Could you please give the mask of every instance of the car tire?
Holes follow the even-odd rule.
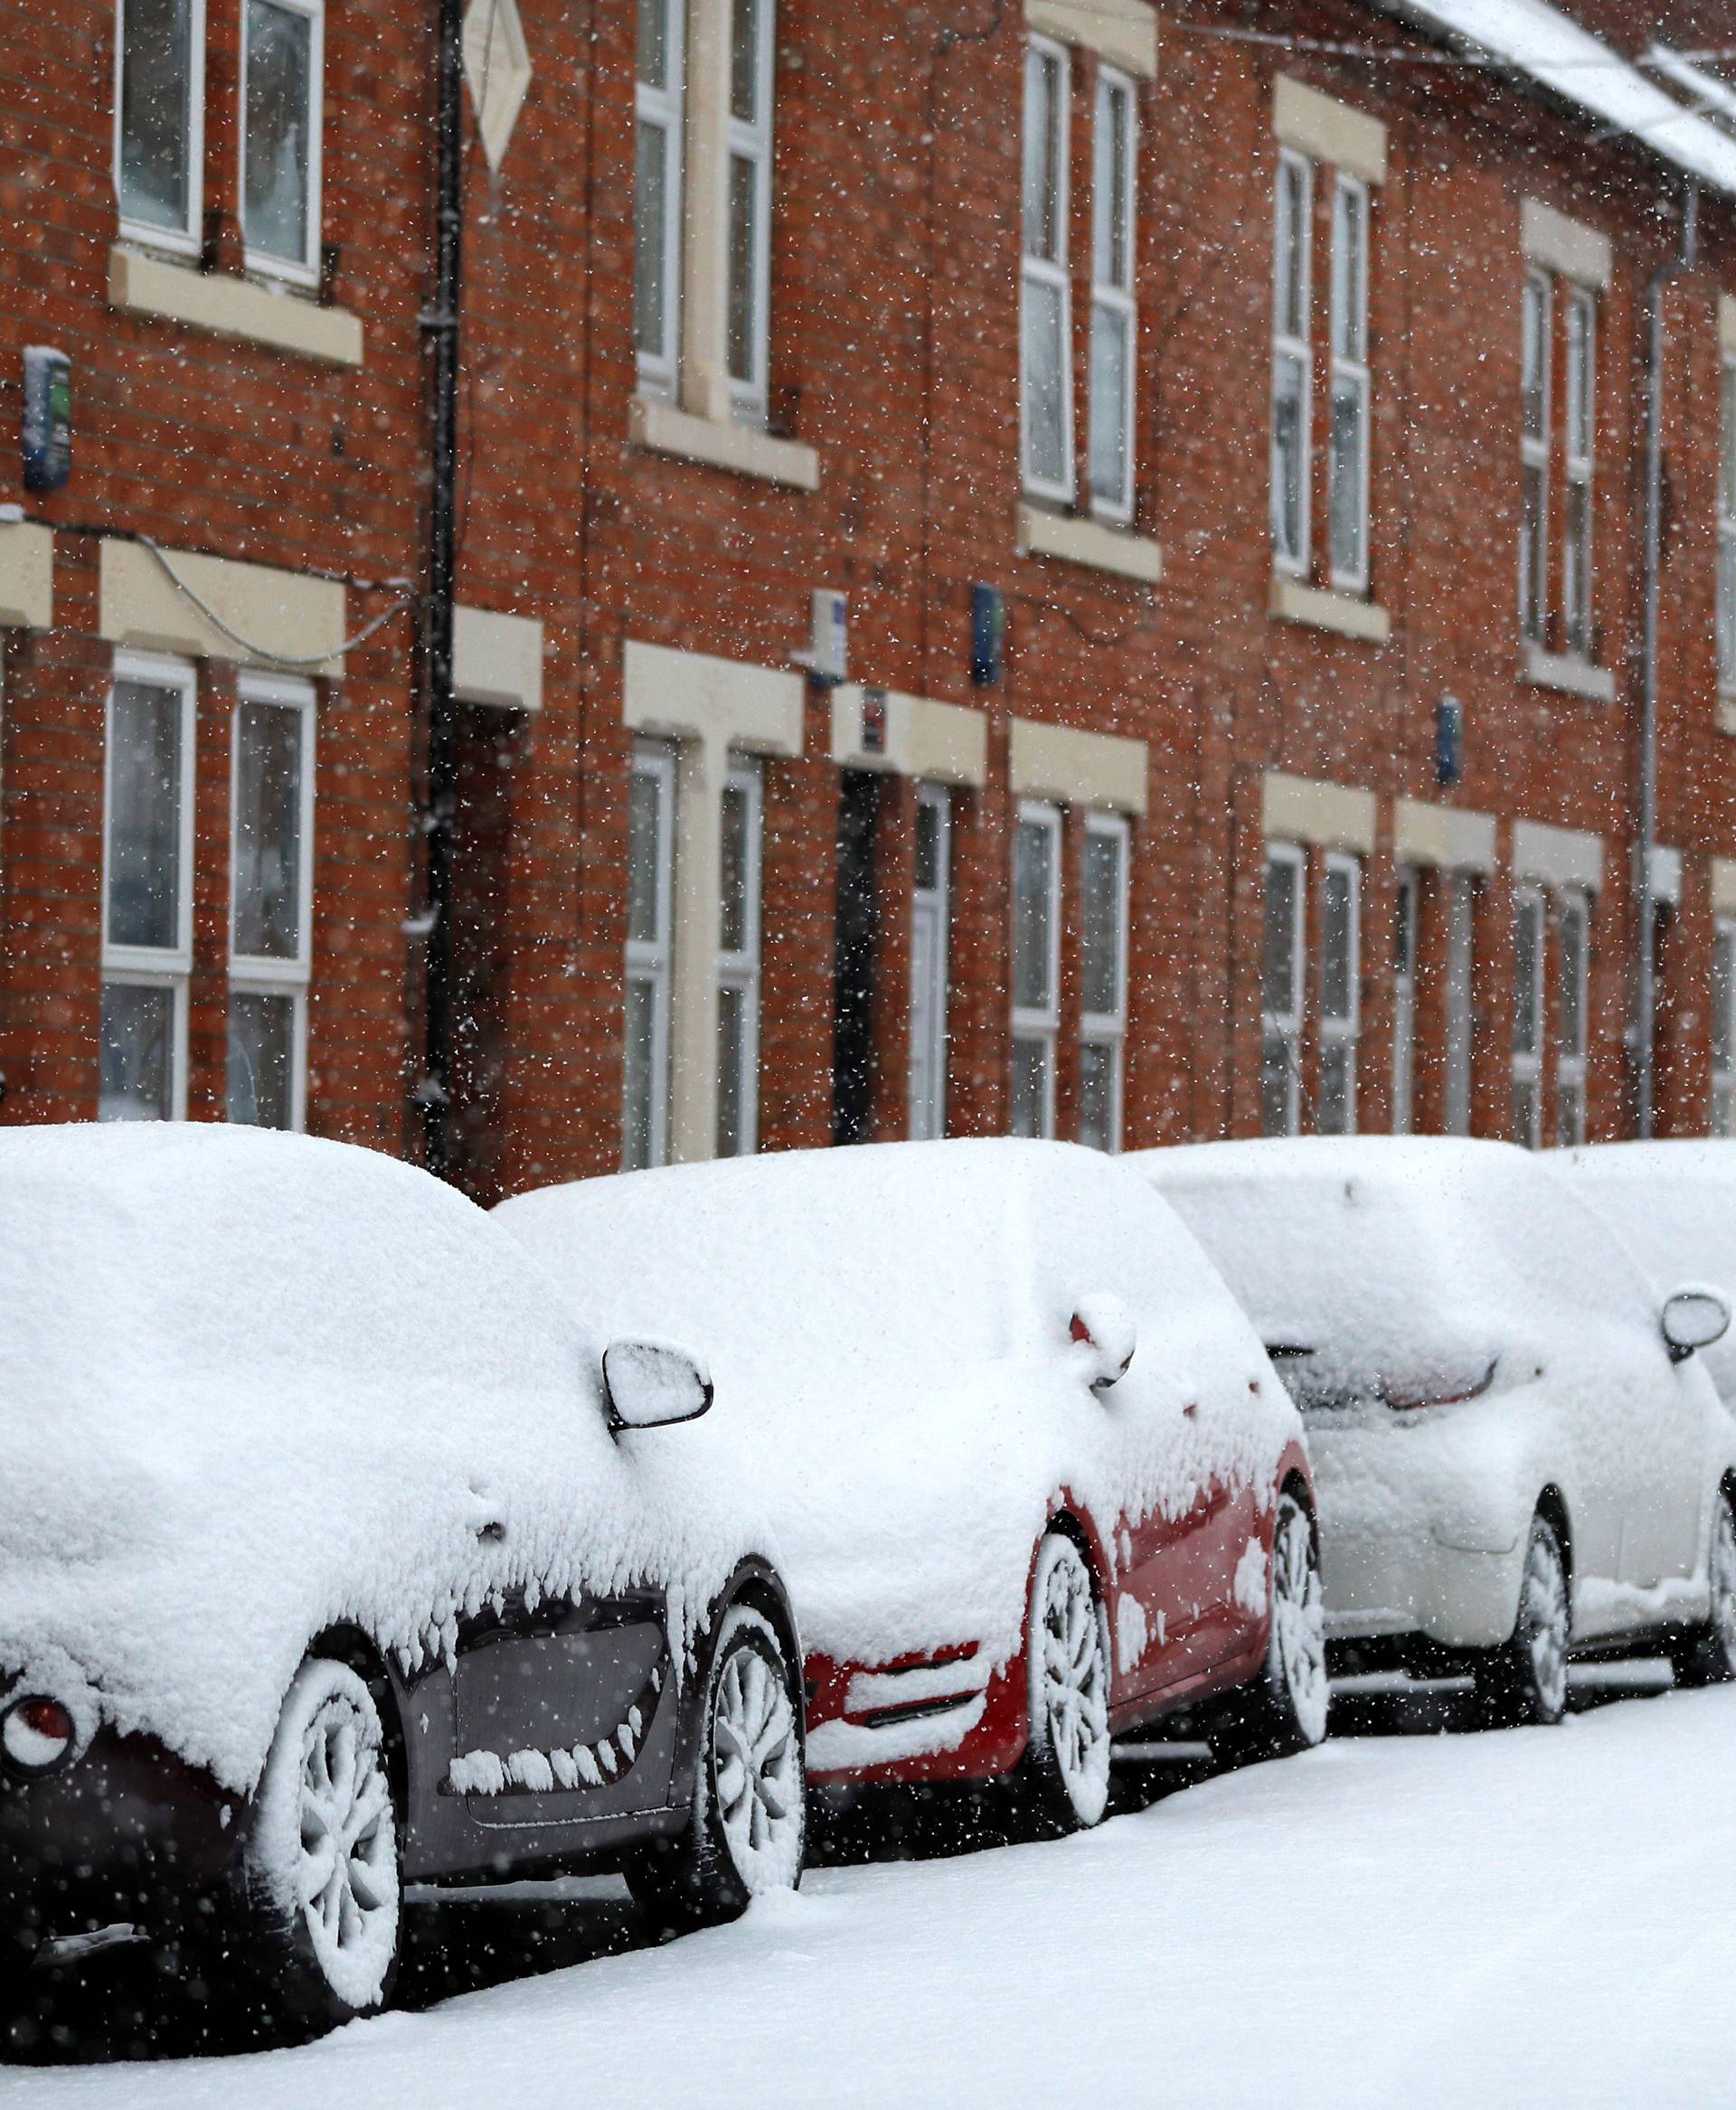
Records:
[[[1288,1487],[1279,1496],[1275,1521],[1269,1579],[1270,1621],[1268,1652],[1259,1676],[1226,1698],[1210,1726],[1214,1756],[1239,1764],[1293,1756],[1321,1743],[1327,1731],[1330,1694],[1326,1656],[1324,1602],[1315,1521],[1298,1494]]]
[[[1683,1634],[1671,1651],[1677,1684],[1695,1688],[1736,1679],[1736,1511],[1727,1492],[1716,1502],[1709,1548],[1710,1612],[1707,1623]]]
[[[1571,1634],[1570,1576],[1566,1559],[1556,1527],[1540,1512],[1533,1518],[1527,1540],[1514,1630],[1506,1642],[1483,1654],[1473,1668],[1480,1719],[1488,1728],[1554,1725],[1565,1715],[1568,1689],[1567,1663]]]
[[[796,1673],[770,1622],[749,1606],[734,1605],[721,1620],[703,1698],[692,1814],[682,1833],[635,1850],[624,1868],[636,1903],[663,1933],[677,1933],[737,1917],[757,1897],[798,1888],[806,1852],[807,1813],[803,1730]]]
[[[275,2032],[292,2037],[311,2037],[388,2005],[399,1962],[401,1935],[401,1826],[380,1705],[366,1681],[345,1663],[311,1657],[303,1663],[286,1695],[268,1758],[241,1836],[229,1911],[223,1915],[222,1974],[238,1991],[250,1991]]]
[[[1107,1621],[1088,1564],[1074,1540],[1062,1533],[1049,1533],[1040,1544],[1032,1586],[1027,1628],[1028,1739],[1023,1767],[1027,1795],[1042,1817],[1064,1832],[1088,1828],[1101,1821],[1108,1804],[1110,1775],[1109,1669]]]

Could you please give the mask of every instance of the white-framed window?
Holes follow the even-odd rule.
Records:
[[[1561,895],[1559,911],[1559,1011],[1556,1060],[1556,1122],[1558,1144],[1566,1147],[1583,1144],[1586,1134],[1586,1109],[1590,905],[1588,894],[1573,889]]]
[[[1593,648],[1593,467],[1595,428],[1596,302],[1592,292],[1577,287],[1570,293],[1566,308],[1562,608],[1564,639],[1568,651],[1590,658]]]
[[[1093,510],[1116,522],[1130,523],[1135,509],[1134,416],[1137,346],[1136,281],[1137,115],[1135,82],[1106,66],[1099,73],[1094,122],[1093,257],[1090,389],[1090,479]]]
[[[202,244],[205,43],[204,0],[117,0],[115,183],[122,233],[184,253],[195,253]]]
[[[1270,505],[1274,562],[1279,570],[1305,575],[1308,569],[1312,372],[1311,319],[1311,266],[1314,169],[1307,157],[1285,148],[1279,155],[1275,193],[1274,238],[1273,370],[1270,446]]]
[[[188,979],[192,966],[193,755],[196,681],[191,665],[147,655],[117,653],[106,714],[99,1118],[177,1120],[185,1117]]]
[[[1711,981],[1711,1090],[1710,1133],[1717,1137],[1736,1138],[1736,921],[1721,918],[1715,924]]]
[[[323,0],[242,0],[241,194],[245,259],[249,267],[306,287],[317,285],[320,272],[321,147],[323,98]]]
[[[1543,273],[1529,272],[1524,287],[1522,313],[1522,507],[1519,576],[1521,634],[1533,644],[1544,645],[1547,632],[1552,298],[1552,282]]]
[[[1127,1011],[1127,944],[1130,837],[1127,821],[1115,815],[1089,814],[1083,831],[1080,929],[1080,1031],[1077,1136],[1080,1143],[1109,1153],[1121,1147],[1124,1056]]]
[[[759,763],[737,758],[729,768],[722,792],[720,848],[720,913],[718,965],[718,1062],[716,1149],[719,1157],[752,1154],[758,1143],[763,776]]]
[[[1273,842],[1266,849],[1262,959],[1261,1126],[1265,1135],[1292,1135],[1300,1133],[1302,1030],[1305,982],[1307,852],[1297,845]]]
[[[1392,1060],[1391,1126],[1393,1134],[1411,1134],[1415,1126],[1415,1099],[1418,971],[1420,912],[1420,885],[1418,872],[1409,868],[1399,871],[1395,893],[1392,947]]]
[[[1024,480],[1029,492],[1068,504],[1074,497],[1071,286],[1068,246],[1071,66],[1068,50],[1042,37],[1031,37],[1026,53],[1023,194],[1022,331],[1022,401]]]
[[[1055,1126],[1055,1075],[1059,1008],[1061,856],[1061,818],[1057,807],[1036,802],[1021,802],[1014,834],[1012,916],[1012,1010],[1010,1132],[1020,1136],[1052,1136]]]
[[[227,1117],[233,1123],[300,1131],[306,1124],[307,1006],[311,971],[316,701],[311,684],[250,674],[241,678],[231,723],[231,904],[226,1080]]]
[[[1357,1050],[1360,1024],[1360,918],[1361,864],[1355,857],[1333,852],[1326,858],[1322,876],[1319,985],[1319,1079],[1316,1126],[1324,1135],[1349,1135],[1356,1129]]]
[[[1445,994],[1445,1060],[1443,1081],[1444,1131],[1452,1135],[1470,1135],[1473,1106],[1474,992],[1476,900],[1475,883],[1468,875],[1456,874],[1451,881],[1448,895],[1448,954]]]
[[[672,997],[676,766],[673,752],[655,742],[636,745],[629,778],[627,916],[624,1044],[623,1169],[635,1170],[663,1163],[667,1157]]]
[[[775,77],[774,0],[732,0],[727,225],[727,363],[733,404],[739,418],[762,421],[767,414],[769,329],[770,231],[773,165],[772,128]]]
[[[916,787],[911,947],[911,994],[908,1133],[913,1140],[937,1140],[946,1134],[950,932],[951,801],[946,787],[921,782]]]
[[[1721,371],[1721,449],[1717,521],[1717,649],[1719,684],[1722,692],[1736,692],[1736,361],[1725,361]]]
[[[1515,889],[1514,902],[1514,962],[1512,1065],[1512,1140],[1530,1149],[1540,1148],[1543,1141],[1542,1066],[1545,1028],[1544,1004],[1546,926],[1545,900],[1540,889],[1528,884]]]
[[[1335,588],[1364,594],[1369,584],[1368,538],[1370,452],[1370,380],[1367,334],[1369,193],[1363,182],[1339,172],[1334,189],[1331,263],[1331,365],[1327,473],[1330,577]]]
[[[682,246],[686,0],[637,0],[637,61],[635,155],[635,329],[640,385],[652,392],[673,397],[678,381]]]

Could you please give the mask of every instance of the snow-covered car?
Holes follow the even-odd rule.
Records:
[[[1686,1282],[1706,1282],[1729,1301],[1736,1301],[1736,1141],[1678,1139],[1590,1146],[1559,1153],[1551,1161],[1622,1238],[1660,1292]],[[1692,1682],[1730,1676],[1736,1668],[1736,1471],[1726,1466],[1710,1526],[1708,1575],[1711,1606],[1706,1627],[1678,1629],[1670,1639],[1678,1681]],[[1731,1416],[1736,1413],[1736,1335],[1727,1334],[1704,1351],[1704,1361],[1724,1410],[1706,1426],[1687,1416],[1675,1431],[1685,1471],[1701,1453],[1727,1457]]]
[[[1554,1721],[1565,1711],[1569,1655],[1578,1649],[1613,1653],[1709,1626],[1708,1550],[1736,1452],[1736,1435],[1700,1356],[1730,1324],[1724,1299],[1689,1282],[1657,1293],[1609,1229],[1547,1163],[1511,1144],[1456,1138],[1236,1141],[1139,1154],[1130,1161],[1175,1206],[1241,1300],[1304,1410],[1319,1491],[1327,1631],[1335,1657],[1370,1668],[1431,1664],[1470,1669],[1490,1721]]]
[[[529,1193],[495,1213],[589,1307],[626,1330],[667,1323],[704,1345],[716,1373],[718,1407],[693,1440],[722,1492],[747,1476],[767,1504],[807,1644],[810,1777],[830,1785],[985,1778],[1018,1770],[1060,1824],[1094,1823],[1106,1807],[1111,1738],[1180,1707],[1217,1700],[1217,1733],[1261,1752],[1299,1747],[1324,1735],[1327,1700],[1312,1495],[1299,1418],[1241,1312],[1171,1210],[1108,1158],[1070,1144],[963,1140],[806,1152],[620,1175]]]
[[[686,1430],[638,1434],[705,1411],[710,1380],[696,1359],[664,1343],[618,1340],[599,1357],[563,1297],[488,1215],[427,1174],[361,1148],[220,1126],[0,1130],[0,1975],[145,1934],[309,2030],[380,2005],[390,1996],[404,1887],[587,1863],[624,1868],[640,1898],[674,1923],[722,1916],[799,1877],[806,1820],[798,1645],[785,1589],[760,1540],[703,1482]]]

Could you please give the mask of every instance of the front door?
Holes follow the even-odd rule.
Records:
[[[485,1610],[461,1631],[456,1674],[454,1755],[448,1784],[478,1823],[493,1826],[538,1825],[627,1814],[665,1805],[671,1786],[671,1739],[660,1717],[676,1705],[663,1598],[642,1591],[610,1599],[516,1601]]]

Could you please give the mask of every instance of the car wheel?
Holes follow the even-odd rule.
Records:
[[[721,1621],[703,1698],[693,1812],[683,1833],[638,1849],[625,1869],[635,1900],[662,1929],[676,1932],[735,1917],[758,1896],[797,1888],[807,1840],[805,1757],[793,1670],[769,1621],[748,1606],[732,1606]]]
[[[1069,1537],[1052,1533],[1042,1541],[1033,1584],[1027,1636],[1029,1729],[1025,1765],[1033,1798],[1048,1818],[1070,1830],[1095,1825],[1107,1807],[1110,1775],[1109,1671],[1106,1624],[1088,1566],[1077,1545]]]
[[[1326,1733],[1330,1698],[1326,1656],[1324,1603],[1316,1530],[1307,1509],[1295,1493],[1287,1490],[1279,1497],[1275,1522],[1270,1576],[1270,1626],[1267,1657],[1258,1678],[1227,1698],[1212,1727],[1214,1754],[1238,1763],[1290,1756],[1320,1744]]]
[[[248,1973],[276,2023],[294,2033],[310,2036],[385,2005],[399,1957],[401,1901],[399,1828],[379,1707],[366,1681],[347,1664],[310,1657],[291,1683],[241,1843],[237,1871],[237,1909],[228,1932],[231,1960]]]
[[[1485,1653],[1474,1668],[1480,1714],[1486,1727],[1548,1725],[1561,1721],[1566,1710],[1571,1620],[1568,1568],[1558,1532],[1541,1512],[1533,1518],[1524,1564],[1514,1629],[1506,1643]]]
[[[1683,1635],[1672,1653],[1678,1684],[1699,1687],[1736,1678],[1736,1515],[1728,1493],[1719,1497],[1714,1514],[1709,1553],[1710,1605],[1707,1624]]]

